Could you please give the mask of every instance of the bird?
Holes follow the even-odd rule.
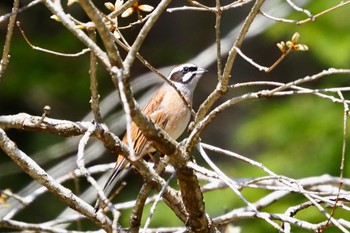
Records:
[[[208,71],[193,64],[187,63],[174,67],[170,72],[167,79],[174,84],[174,85],[188,103],[186,104],[174,87],[167,82],[166,82],[159,88],[142,109],[142,112],[152,120],[171,137],[176,140],[186,129],[191,117],[193,94],[199,80],[203,73]],[[148,140],[143,134],[136,124],[132,121],[131,126],[131,138],[133,143],[129,144],[127,134],[125,134],[122,141],[127,145],[132,145],[136,156],[141,158],[148,154],[155,152],[156,150],[152,145],[152,141]],[[116,184],[123,175],[123,171],[128,171],[130,168],[130,164],[122,155],[118,155],[116,165],[104,186],[103,190],[106,196],[110,194]],[[98,210],[100,205],[98,200],[94,210]]]

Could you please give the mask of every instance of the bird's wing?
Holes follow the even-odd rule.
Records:
[[[162,87],[151,99],[144,107],[142,111],[145,115],[146,115],[157,124],[160,128],[164,129],[165,127],[166,122],[166,117],[164,117],[163,110],[161,103],[163,100],[165,93],[164,89]],[[136,155],[143,156],[146,151],[147,152],[148,147],[150,143],[148,139],[144,136],[142,132],[137,125],[133,122],[132,121],[131,130],[131,136],[134,140],[134,150],[136,154]],[[127,143],[127,135],[125,135],[122,142]]]
[[[162,113],[162,108],[160,104],[163,100],[166,91],[162,88],[154,94],[150,100],[144,107],[141,111],[146,115],[147,115],[157,124],[162,128],[165,128],[166,119]],[[116,166],[114,170],[108,179],[104,187],[105,194],[108,196],[115,185],[118,182],[123,170],[127,167],[129,168],[130,166],[129,162],[121,155],[119,155],[117,161]],[[147,153],[147,147],[151,145],[147,138],[143,135],[141,131],[136,124],[132,121],[131,128],[131,136],[134,140],[134,151],[136,155],[141,156],[145,155],[141,153]],[[127,133],[122,140],[127,146],[128,144]],[[99,208],[99,204],[97,204],[96,210]]]

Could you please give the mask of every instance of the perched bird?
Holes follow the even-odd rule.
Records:
[[[155,122],[158,126],[164,130],[175,140],[184,132],[190,120],[191,114],[191,110],[184,102],[175,89],[169,84],[166,81],[155,94],[151,98],[145,106],[143,107],[142,112]],[[182,94],[189,105],[192,106],[193,93],[199,79],[206,70],[199,67],[193,64],[183,64],[173,68],[168,77],[168,78]],[[155,152],[155,148],[152,145],[152,141],[148,140],[134,122],[131,123],[131,137],[133,141],[135,156],[142,157],[150,153]],[[123,171],[130,167],[130,163],[121,155],[119,155],[114,170],[108,179],[104,187],[104,193],[108,196],[118,181]],[[123,142],[128,145],[127,135],[124,135]],[[99,208],[97,203],[97,208]]]

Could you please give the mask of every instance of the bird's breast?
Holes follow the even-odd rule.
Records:
[[[190,110],[183,100],[178,94],[175,90],[169,90],[163,100],[162,105],[167,120],[163,123],[163,127],[161,126],[173,139],[177,139],[183,133],[187,126],[190,120],[191,114]],[[187,102],[191,104],[192,100],[190,96],[184,95]]]

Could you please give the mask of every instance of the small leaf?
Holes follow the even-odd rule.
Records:
[[[114,3],[115,9],[121,8],[120,7],[122,6],[123,2],[123,0],[116,0],[115,5]]]
[[[296,31],[292,37],[292,40],[291,41],[295,44],[297,44],[298,40],[299,40],[300,34],[297,32]]]
[[[286,44],[286,45],[289,49],[294,47],[294,45],[291,41],[287,41]]]
[[[12,194],[11,190],[10,189],[6,189],[3,191],[1,191],[0,196],[0,205],[6,206],[7,205],[8,205],[7,201],[9,197],[6,193],[8,193]]]
[[[115,5],[110,2],[105,2],[104,5],[108,10],[113,11],[115,10]]]
[[[129,16],[134,12],[134,9],[135,8],[131,7],[129,8],[122,13],[121,17],[124,18],[128,17]]]
[[[61,22],[60,18],[58,16],[54,15],[50,16],[50,18],[58,22]]]
[[[309,49],[307,45],[303,44],[298,44],[294,46],[294,49],[297,51],[308,51]]]
[[[285,53],[286,51],[286,46],[284,42],[282,41],[279,43],[277,43],[277,46],[282,53]]]
[[[75,3],[79,1],[77,0],[68,0],[67,2],[67,6],[70,6]]]

